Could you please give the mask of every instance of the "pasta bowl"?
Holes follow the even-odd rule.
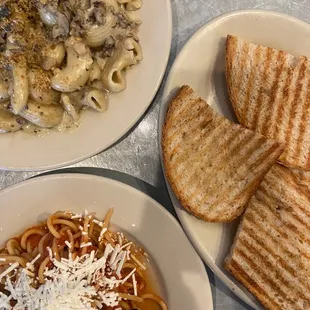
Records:
[[[96,176],[79,174],[55,174],[31,179],[4,190],[0,192],[0,204],[7,215],[0,220],[0,243],[2,248],[7,240],[20,235],[24,236],[23,232],[46,220],[52,214],[60,210],[77,214],[88,214],[93,214],[98,220],[102,221],[110,208],[115,209],[110,221],[112,226],[118,231],[123,233],[131,240],[143,247],[155,271],[153,284],[157,294],[163,298],[169,310],[209,310],[213,309],[211,292],[208,277],[203,264],[191,245],[175,218],[166,210],[151,198],[137,190],[122,183],[105,178]],[[161,307],[146,308],[147,310],[159,310]],[[6,257],[0,255],[2,264]]]
[[[143,60],[138,64],[127,70],[126,75],[126,86],[124,90],[124,82],[121,87],[113,85],[108,87],[115,86],[114,90],[119,92],[109,95],[108,110],[102,113],[90,109],[83,112],[76,128],[72,129],[64,127],[62,131],[51,130],[47,133],[36,135],[21,131],[0,134],[0,168],[6,170],[33,171],[53,169],[70,165],[97,154],[118,141],[139,120],[150,104],[158,89],[165,71],[170,51],[172,26],[170,0],[159,0],[155,2],[145,1],[136,16],[142,21],[139,31],[139,40],[141,44],[143,53]],[[69,92],[78,87],[78,83],[66,85],[65,81],[72,79],[78,82],[78,74],[83,68],[78,68],[70,71],[70,67],[55,75],[51,81],[54,89]],[[33,115],[25,109],[22,116],[32,120],[45,111],[38,111],[39,107],[33,104],[28,107],[37,113]],[[73,53],[67,54],[73,59],[72,63],[76,66],[85,66],[84,71],[89,69],[87,61],[79,62],[78,57],[74,58]],[[26,86],[18,82],[21,75],[19,71],[16,71],[16,82],[13,87]],[[105,77],[104,83],[111,84],[111,78]],[[91,44],[98,44],[92,38],[88,38]],[[92,94],[96,100],[100,101],[96,94]],[[69,41],[65,44],[69,45],[73,42]],[[0,86],[0,102],[2,90]],[[72,73],[66,76],[68,70]]]

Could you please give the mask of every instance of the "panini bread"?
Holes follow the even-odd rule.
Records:
[[[276,164],[265,177],[258,190],[249,203],[240,225],[230,254],[225,261],[225,268],[252,293],[256,296],[266,309],[279,310],[302,310],[310,308],[310,287],[309,283],[310,269],[310,249],[309,245],[310,217],[310,199],[309,192],[299,185],[298,180],[289,169]]]
[[[310,192],[310,171],[305,171],[296,169],[292,169],[291,171],[296,177],[298,181],[299,185],[303,186],[306,189]]]
[[[165,170],[166,176],[175,194],[185,209],[203,220],[213,222],[228,222],[234,220],[244,211],[244,207],[256,190],[265,175],[283,151],[282,146],[278,143],[232,122],[215,112],[204,100],[197,96],[189,86],[183,86],[170,104],[163,127],[162,146]]]
[[[279,159],[281,163],[288,167],[310,170],[310,63],[308,57],[296,57],[286,52],[246,42],[237,37],[229,35],[227,39],[226,52],[226,73],[229,96],[238,119],[241,124],[252,130],[259,132],[264,135],[286,145],[285,150]]]

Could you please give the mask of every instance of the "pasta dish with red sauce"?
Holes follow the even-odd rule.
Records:
[[[74,214],[70,212],[57,212],[49,216],[47,220],[41,224],[25,231],[20,237],[8,240],[4,248],[0,252],[0,309],[29,310],[83,309],[104,310],[141,310],[148,309],[168,310],[166,303],[149,288],[147,277],[147,265],[144,251],[133,242],[129,240],[120,232],[112,232],[108,226],[114,209],[110,209],[102,222],[86,211],[82,214]]]

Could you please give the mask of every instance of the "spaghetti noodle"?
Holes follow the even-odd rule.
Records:
[[[143,260],[143,251],[131,241],[127,240],[123,233],[110,231],[109,226],[113,210],[111,208],[103,221],[99,221],[86,211],[82,214],[73,214],[69,212],[58,212],[49,216],[46,222],[25,231],[20,238],[10,239],[0,254],[0,309],[29,310],[54,310],[58,309],[67,310],[71,309],[132,310],[146,309],[143,305],[151,300],[154,305],[155,309],[168,310],[167,305],[161,298],[148,289],[146,277],[146,265]]]

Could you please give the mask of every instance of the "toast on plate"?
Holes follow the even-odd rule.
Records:
[[[256,296],[259,301],[268,309],[281,310],[309,309],[310,305],[309,283],[310,269],[310,252],[309,241],[310,219],[310,197],[309,192],[299,185],[297,178],[288,168],[276,164],[265,177],[256,193],[251,199],[245,212],[237,233],[230,255],[225,259],[225,268],[252,293]]]
[[[298,184],[302,186],[307,190],[310,192],[310,171],[306,171],[297,169],[291,169],[292,173],[294,174],[298,181]]]
[[[246,42],[236,36],[228,35],[226,47],[226,74],[229,96],[238,119],[241,124],[252,130],[257,131],[269,138],[274,139],[286,145],[286,149],[278,160],[286,166],[310,171],[310,63],[307,57],[296,57],[286,52]]]
[[[162,146],[165,170],[166,176],[175,194],[185,209],[186,209],[197,217],[209,222],[228,222],[233,220],[243,213],[245,206],[258,187],[265,175],[283,151],[283,147],[277,142],[234,123],[217,113],[188,86],[183,86],[169,105],[163,129]]]

